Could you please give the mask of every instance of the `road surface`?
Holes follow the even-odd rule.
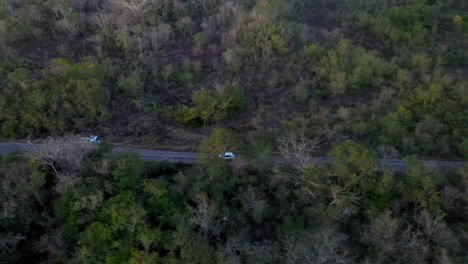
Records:
[[[183,163],[192,164],[197,162],[197,153],[191,152],[176,152],[147,149],[143,149],[120,147],[113,147],[112,153],[118,154],[119,153],[137,153],[143,160],[152,161],[165,161]],[[431,170],[444,170],[450,168],[459,168],[464,166],[465,162],[451,161],[424,161],[425,167]],[[389,168],[395,171],[405,171],[406,167],[405,162],[399,159],[380,159],[378,169]],[[28,143],[0,143],[0,155],[6,155],[14,151],[27,151]],[[326,164],[331,162],[331,159],[324,157],[315,157],[310,159],[312,164],[320,165]],[[275,157],[275,160],[286,161],[280,157]],[[36,146],[40,146],[40,144],[35,144]]]

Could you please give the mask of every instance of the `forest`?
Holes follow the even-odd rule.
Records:
[[[25,156],[14,154],[0,158],[0,202],[2,206],[0,218],[0,263],[99,263],[164,264],[187,263],[226,264],[379,263],[467,263],[467,167],[455,171],[435,172],[426,170],[416,156],[407,157],[408,170],[401,174],[390,170],[374,171],[376,157],[370,150],[355,142],[348,140],[334,147],[328,155],[337,161],[325,167],[301,167],[296,163],[279,164],[260,158],[244,163],[235,160],[230,164],[218,158],[202,159],[194,166],[168,163],[145,162],[133,154],[110,155],[111,145],[103,143],[96,149],[87,151],[77,144],[53,140],[47,142],[42,150]],[[217,132],[202,142],[200,148],[218,148],[223,142]]]
[[[28,138],[35,139],[72,133],[94,133],[112,142],[138,146],[195,150],[200,142],[210,134],[213,128],[229,128],[245,142],[271,142],[274,149],[277,139],[292,132],[317,143],[315,154],[323,154],[344,140],[353,140],[388,157],[415,155],[427,158],[461,160],[468,158],[466,77],[468,4],[461,0],[137,0],[0,0],[0,132],[3,141]]]
[[[0,156],[0,263],[233,263],[284,263],[288,264],[311,263],[467,263],[468,227],[468,167],[438,172],[425,169],[421,160],[445,160],[464,161],[468,159],[468,104],[467,88],[468,36],[468,2],[461,0],[0,0],[0,143],[42,140],[45,149],[31,154]],[[112,147],[121,146],[188,151],[217,155],[229,150],[246,158],[228,162],[201,154],[196,165],[147,162],[132,154],[110,155]],[[105,141],[92,151],[63,140],[69,135],[98,135]],[[375,170],[379,158],[405,159],[407,171]],[[307,161],[313,156],[328,156],[335,161],[320,168]],[[291,161],[284,164],[272,161],[272,155],[280,155]]]

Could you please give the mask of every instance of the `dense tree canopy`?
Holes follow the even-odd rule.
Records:
[[[427,171],[419,159],[468,159],[467,57],[468,5],[462,0],[51,0],[0,0],[0,141],[54,137],[62,140],[45,140],[46,147],[27,155],[0,156],[0,263],[164,263],[260,263],[467,263],[467,168],[441,172]],[[145,162],[133,154],[111,155],[109,142],[200,151],[199,164],[189,165]],[[97,150],[87,151],[62,139],[67,133],[93,133],[106,138]],[[376,170],[377,158],[404,158],[409,167],[406,171]],[[309,157],[326,155],[334,161],[322,167],[312,166]],[[227,150],[244,156],[229,163],[216,156]]]
[[[466,253],[463,246],[466,242],[466,168],[442,173],[426,171],[416,157],[407,157],[408,170],[403,173],[373,170],[375,159],[368,149],[350,140],[336,146],[330,154],[337,161],[322,168],[312,166],[298,170],[289,164],[269,163],[267,167],[229,165],[218,162],[205,162],[192,166],[178,166],[172,164],[145,162],[133,155],[110,156],[106,145],[90,152],[79,152],[80,145],[73,145],[75,156],[84,155],[78,179],[70,188],[63,188],[63,182],[72,180],[63,176],[69,169],[59,155],[54,158],[55,172],[49,165],[39,162],[37,154],[28,159],[15,155],[0,157],[0,204],[0,263],[7,263],[291,263],[466,263]],[[227,131],[217,131],[212,139]],[[55,142],[51,141],[48,149],[53,149]]]

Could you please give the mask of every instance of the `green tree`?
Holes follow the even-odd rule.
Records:
[[[143,251],[141,251],[133,250],[132,253],[130,260],[126,263],[131,264],[155,264],[159,263],[158,258],[158,254],[156,253],[150,253]]]
[[[116,185],[118,192],[129,191],[135,191],[138,189],[142,179],[143,173],[144,172],[142,168],[144,162],[135,154],[120,154],[116,160],[116,167],[112,172]]]
[[[442,213],[441,208],[441,199],[439,189],[442,179],[440,175],[434,172],[429,172],[425,170],[423,162],[419,160],[414,156],[404,158],[407,169],[405,181],[405,185],[402,188],[402,193],[404,200],[414,207],[414,209],[418,211],[422,210],[426,210],[433,215],[439,215]]]
[[[81,262],[85,262],[96,263],[103,259],[109,252],[112,247],[112,244],[115,238],[114,233],[111,228],[104,224],[100,222],[95,222],[88,226],[84,233],[83,238],[78,242],[80,246],[79,250],[77,252],[77,257]]]
[[[195,93],[192,99],[194,106],[190,107],[185,106],[181,108],[180,112],[184,122],[186,125],[195,126],[201,123],[204,125],[215,123],[233,116],[245,110],[247,104],[247,100],[241,87],[234,83],[230,83],[222,86],[217,86],[215,90],[211,90],[203,88]]]
[[[28,86],[28,89],[15,89],[11,91],[6,90],[5,98],[17,98],[17,103],[5,105],[0,113],[0,120],[2,124],[2,133],[8,136],[14,136],[37,135],[47,132],[58,134],[75,129],[82,130],[91,125],[104,124],[110,121],[110,114],[108,110],[108,101],[110,94],[108,86],[109,77],[103,65],[96,62],[94,58],[86,57],[80,62],[75,64],[63,59],[57,59],[51,62],[50,67],[43,70],[44,78],[29,85],[24,70],[18,70],[10,75],[10,83],[19,86]]]
[[[145,220],[146,212],[142,206],[136,201],[134,195],[129,192],[119,194],[119,195],[110,199],[107,204],[104,208],[103,211],[108,220],[110,227],[116,232],[123,232],[131,237],[136,233],[138,228],[144,224]]]
[[[214,129],[212,133],[211,133],[209,137],[202,141],[198,148],[198,152],[201,153],[219,154],[225,152],[238,150],[240,146],[240,142],[236,135],[232,132],[226,129]]]
[[[332,151],[328,154],[333,160],[332,167],[340,177],[342,177],[345,184],[351,187],[359,184],[363,178],[372,175],[377,165],[377,159],[370,151],[363,146],[356,143],[350,140],[347,140],[334,147]]]

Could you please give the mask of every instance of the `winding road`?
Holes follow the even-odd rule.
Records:
[[[192,164],[197,162],[197,153],[193,152],[177,152],[158,150],[133,148],[121,147],[114,147],[111,152],[116,154],[121,153],[137,153],[143,160],[150,161],[165,161]],[[462,168],[466,162],[452,161],[442,161],[426,160],[424,163],[425,167],[430,170],[445,170],[453,168]],[[406,169],[405,161],[398,159],[379,159],[379,164],[378,169],[390,168],[395,171],[405,171]],[[27,151],[29,143],[0,143],[0,155],[6,155],[14,151]],[[310,162],[319,166],[332,162],[330,158],[324,157],[312,157]],[[273,158],[277,162],[283,162],[287,160],[277,156]],[[36,146],[40,146],[40,144],[35,144]]]

